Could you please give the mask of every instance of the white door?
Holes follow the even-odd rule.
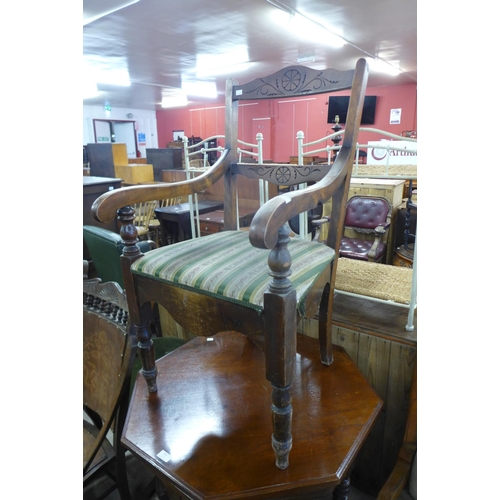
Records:
[[[95,143],[108,143],[112,142],[111,139],[112,134],[111,131],[110,122],[102,120],[94,120],[95,136]]]
[[[127,146],[127,154],[128,158],[137,158],[135,135],[135,122],[114,122],[113,124],[115,136],[114,142],[121,143],[125,143]]]

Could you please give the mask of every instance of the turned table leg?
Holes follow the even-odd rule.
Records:
[[[335,500],[348,500],[349,496],[350,486],[350,478],[348,475],[344,480],[343,479],[335,489],[333,493],[332,499]]]

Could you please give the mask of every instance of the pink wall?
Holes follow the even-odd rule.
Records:
[[[265,126],[264,141],[269,141],[267,149],[272,158],[263,158],[279,162],[289,161],[289,157],[297,154],[296,133],[301,129],[305,135],[305,142],[311,142],[332,133],[332,124],[327,124],[328,94],[319,95],[293,99],[279,99],[255,102],[245,102],[239,106],[239,127],[238,138],[247,142],[255,143],[255,133]],[[185,135],[206,138],[211,135],[224,135],[224,102],[222,100],[215,104],[213,102],[202,105],[157,111],[158,147],[163,148],[172,140],[173,130],[183,130]],[[374,125],[364,126],[381,129],[398,135],[405,130],[417,130],[417,96],[416,83],[395,86],[373,87],[367,89],[366,95],[377,95],[377,105]],[[401,108],[401,124],[393,125],[389,123],[390,109]],[[360,132],[358,142],[362,144],[370,140],[375,140],[380,137],[370,132]],[[348,90],[334,95],[349,95]],[[327,142],[316,145],[314,149],[324,146]]]

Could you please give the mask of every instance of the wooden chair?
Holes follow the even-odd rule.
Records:
[[[158,202],[155,200],[149,200],[145,202],[141,202],[137,203],[134,207],[136,216],[134,221],[137,231],[137,235],[139,239],[147,237],[151,229],[151,222],[154,217],[154,210],[157,206]]]
[[[296,331],[301,317],[312,318],[319,312],[319,349],[322,362],[326,365],[332,364],[331,323],[336,260],[342,234],[345,210],[368,74],[367,62],[360,58],[354,70],[343,71],[328,69],[320,71],[300,66],[293,66],[242,85],[228,78],[226,86],[225,148],[217,162],[208,170],[195,178],[178,183],[137,186],[111,191],[97,199],[92,208],[93,216],[100,221],[110,221],[116,216],[126,226],[122,233],[125,244],[123,255],[126,290],[131,320],[137,327],[143,370],[150,392],[156,392],[156,369],[150,331],[146,327],[153,302],[159,302],[181,326],[194,334],[212,335],[218,332],[232,330],[245,334],[265,352],[267,378],[271,384],[273,434],[271,439],[278,469],[286,469],[292,442],[292,408],[290,390],[296,357]],[[350,89],[351,96],[342,148],[331,166],[304,166],[285,164],[238,164],[238,101],[278,98],[288,98]],[[133,207],[135,203],[192,194],[205,189],[224,177],[224,231],[160,248],[143,255],[138,250]],[[304,189],[276,196],[263,205],[254,216],[249,231],[237,231],[236,180],[238,175],[261,179],[281,185],[295,185],[298,180],[315,183]],[[290,237],[289,219],[311,209],[331,198],[332,206],[328,237],[325,244]]]
[[[381,261],[385,254],[387,249],[387,242],[388,230],[391,224],[392,210],[391,203],[385,197],[355,195],[350,198],[347,204],[346,210],[344,235],[341,241],[340,247],[339,256],[348,258],[373,262],[377,262]]]
[[[83,420],[83,479],[84,485],[103,472],[111,476],[110,464],[114,462],[117,468],[115,483],[110,490],[118,488],[122,500],[130,499],[125,462],[125,451],[120,444],[121,433],[128,405],[130,376],[136,348],[131,337],[127,333],[127,303],[120,286],[113,282],[102,283],[98,280],[84,281],[83,332],[83,409],[88,418]],[[113,431],[113,444],[107,439],[109,430]],[[111,491],[109,490],[103,493],[103,498]]]

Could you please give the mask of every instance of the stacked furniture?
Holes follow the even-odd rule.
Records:
[[[122,143],[87,143],[86,149],[90,167],[90,172],[92,176],[112,177],[121,178],[124,184],[135,184],[153,181],[153,167],[151,164],[137,163],[130,163],[128,157],[126,144]]]

